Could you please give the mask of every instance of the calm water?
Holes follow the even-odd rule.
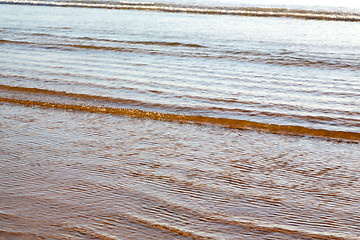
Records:
[[[360,239],[360,44],[360,11],[357,5],[304,6],[257,2],[250,5],[243,1],[161,1],[148,2],[76,1],[15,1],[0,1],[0,239]]]

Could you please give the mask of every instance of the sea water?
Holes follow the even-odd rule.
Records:
[[[24,1],[0,1],[0,107],[1,111],[0,134],[0,239],[360,239],[360,161],[360,47],[360,6],[327,2],[300,3],[228,1]]]

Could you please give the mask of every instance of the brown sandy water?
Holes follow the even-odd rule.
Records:
[[[235,11],[250,11],[255,14],[286,14],[285,18],[271,17],[248,17],[228,12],[235,9],[173,4],[128,2],[133,10],[119,2],[82,1],[76,8],[80,1],[29,1],[14,1],[22,5],[0,4],[0,239],[330,239],[360,239],[360,106],[360,54],[359,50],[360,26],[354,19],[358,17],[357,12],[348,12],[293,9],[236,7]],[[327,21],[297,19],[296,14],[310,15],[323,14]]]
[[[175,239],[189,238],[204,239],[358,239],[360,231],[359,224],[359,153],[357,144],[342,143],[317,139],[268,134],[255,131],[242,131],[190,124],[173,123],[101,114],[32,107],[3,103],[1,107],[1,189],[1,236],[5,239]]]

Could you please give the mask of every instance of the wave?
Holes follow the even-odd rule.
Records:
[[[345,126],[352,128],[359,128],[360,124],[357,117],[360,114],[356,111],[347,111],[339,109],[311,108],[299,106],[294,106],[290,104],[280,103],[269,103],[232,99],[226,99],[185,94],[173,96],[177,99],[186,99],[190,100],[214,103],[225,103],[225,105],[218,106],[208,106],[200,105],[192,106],[167,103],[159,103],[148,101],[144,101],[132,99],[116,98],[75,93],[63,92],[33,88],[12,87],[5,85],[0,85],[0,89],[25,93],[34,94],[50,95],[54,96],[79,99],[105,103],[126,105],[131,107],[137,107],[151,109],[161,109],[165,111],[185,112],[189,113],[198,112],[202,112],[211,113],[215,112],[220,114],[227,113],[245,116],[256,116],[275,119],[279,118],[284,119],[288,119],[303,122],[311,122],[326,123],[331,125],[335,124]],[[154,93],[157,95],[168,95],[168,91],[148,90],[122,86],[114,88],[144,94]],[[229,103],[235,103],[252,107],[252,109],[242,108],[234,108],[230,106],[225,106]],[[29,79],[29,77],[14,75],[6,75],[0,74],[0,77],[5,78]],[[316,115],[293,113],[295,109],[302,112],[317,111]],[[95,86],[92,84],[81,84],[84,86]],[[280,109],[276,111],[268,110],[274,108]],[[328,116],[327,113],[333,114],[333,116]],[[192,91],[197,91],[194,87]]]
[[[3,236],[4,236],[4,239],[19,239],[36,240],[45,239],[45,238],[40,236],[36,234],[31,233],[27,233],[11,231],[6,231],[0,230],[0,237]]]
[[[161,46],[178,47],[199,48],[205,48],[207,47],[202,45],[196,44],[183,43],[177,42],[147,41],[126,41],[116,40],[106,39],[102,39],[87,37],[78,37],[76,38],[71,38],[69,39],[78,40],[92,41],[101,42],[106,42],[123,44],[138,45],[142,45]],[[23,44],[35,44],[37,43],[31,42],[15,41],[0,39],[0,43],[4,43]],[[49,34],[39,33],[32,33],[31,35],[35,36],[56,37],[64,38],[66,37]],[[88,46],[89,49],[92,46]]]
[[[201,14],[224,15],[233,15],[259,17],[280,17],[315,20],[360,22],[360,14],[356,13],[329,11],[320,11],[296,9],[278,8],[252,7],[214,7],[198,6],[174,4],[156,3],[135,2],[119,1],[76,1],[72,2],[66,1],[36,1],[14,0],[7,0],[3,1],[0,1],[3,4],[18,4],[29,5],[46,6],[69,7],[99,8],[129,10],[139,10],[156,11],[182,13]]]
[[[66,98],[66,97],[79,100],[90,100],[94,103],[75,102],[67,103],[56,101],[31,100],[27,99],[22,99],[11,97],[0,97],[0,102],[4,102],[29,106],[35,106],[45,108],[61,109],[68,110],[104,114],[118,115],[136,118],[140,118],[171,122],[186,123],[221,127],[230,129],[249,130],[254,130],[277,134],[300,136],[316,137],[354,143],[360,143],[360,133],[344,131],[335,131],[323,129],[315,129],[301,126],[272,124],[245,120],[234,119],[196,115],[188,115],[172,113],[167,113],[144,110],[136,108],[128,108],[112,107],[105,105],[100,106],[101,101],[103,103],[119,102],[124,104],[141,106],[144,104],[138,101],[125,99],[116,99],[108,97],[104,97],[82,94],[59,92],[51,90],[47,90],[32,88],[15,87],[0,85],[0,89],[4,91],[22,92],[56,96]]]
[[[118,239],[118,238],[110,236],[109,235],[102,232],[97,231],[88,227],[76,226],[72,227],[69,227],[65,230],[76,233],[80,233],[82,235],[87,237],[85,238],[93,239],[110,240],[114,240]]]
[[[226,224],[231,226],[235,226],[239,228],[249,229],[253,231],[270,232],[278,233],[283,234],[287,236],[295,236],[311,238],[318,239],[328,239],[339,240],[352,239],[352,237],[347,236],[344,234],[333,234],[324,232],[320,232],[310,231],[289,226],[285,225],[267,223],[259,221],[254,221],[245,219],[235,218],[237,219],[227,217],[222,215],[217,215],[201,212],[195,212],[190,209],[187,209],[176,205],[176,209],[180,208],[184,211],[188,212],[193,215],[200,220],[204,222]],[[134,215],[128,214],[123,214],[124,217],[143,225],[152,227],[153,228],[167,231],[183,236],[190,237],[193,239],[212,239],[212,234],[203,232],[192,232],[191,230],[178,226],[170,226],[169,224],[157,222],[156,220]]]
[[[256,221],[249,221],[237,219],[228,219],[210,216],[209,219],[213,221],[218,222],[244,227],[249,229],[258,230],[266,232],[273,232],[285,234],[289,236],[297,236],[308,237],[316,239],[332,239],[341,240],[350,239],[346,236],[342,236],[342,234],[330,234],[321,232],[317,232],[302,230],[297,229],[299,228],[294,228],[290,226],[275,224],[263,223]]]
[[[254,62],[275,65],[319,68],[336,69],[347,69],[352,71],[356,71],[360,70],[360,65],[355,56],[350,56],[346,59],[324,58],[313,56],[302,56],[293,52],[283,52],[265,53],[254,51],[224,51],[216,49],[209,50],[208,46],[191,43],[151,41],[123,41],[82,37],[80,38],[72,38],[62,39],[62,43],[49,41],[45,42],[17,40],[12,40],[0,39],[0,44],[27,45],[27,46],[36,47],[47,49],[57,49],[67,51],[79,51],[84,50],[103,51],[129,53],[137,53],[153,55],[172,56],[190,58],[219,59],[229,59],[239,61]],[[147,45],[165,47],[164,49],[148,49],[143,46]],[[187,48],[183,51],[173,51],[168,48]],[[187,51],[188,47],[195,51]],[[48,37],[62,37],[49,35]]]
[[[170,226],[169,224],[164,223],[160,223],[156,221],[153,219],[147,219],[143,217],[127,214],[122,215],[126,218],[135,222],[142,225],[157,229],[164,231],[167,231],[175,234],[178,236],[182,236],[197,240],[206,239],[212,239],[208,237],[210,236],[204,236],[203,234],[199,234],[190,230],[179,227]]]

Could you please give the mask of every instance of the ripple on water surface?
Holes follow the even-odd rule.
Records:
[[[1,146],[2,160],[0,193],[3,197],[0,210],[3,217],[2,235],[30,239],[61,237],[69,237],[77,239],[91,238],[128,239],[138,238],[157,239],[189,238],[202,239],[228,239],[242,237],[262,238],[321,239],[358,239],[360,231],[358,225],[359,153],[357,144],[342,143],[317,139],[275,135],[252,131],[243,131],[189,124],[162,122],[102,114],[26,107],[4,103],[1,107],[2,122],[1,127]]]

